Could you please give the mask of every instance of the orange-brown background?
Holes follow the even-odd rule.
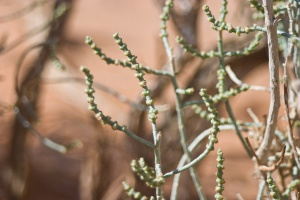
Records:
[[[102,128],[95,125],[90,113],[87,109],[86,97],[84,93],[84,85],[74,82],[52,84],[43,82],[38,105],[39,122],[34,125],[42,134],[60,143],[67,144],[76,139],[82,140],[83,147],[70,150],[66,155],[62,155],[43,146],[38,139],[31,134],[28,134],[25,153],[28,163],[30,174],[26,189],[25,199],[79,199],[82,191],[80,184],[82,170],[87,162],[86,158],[95,150],[89,150],[100,144],[94,140],[99,137],[104,138],[100,143],[104,145],[97,150],[106,152],[105,147],[109,149],[109,154],[113,154],[111,163],[107,166],[100,166],[104,173],[107,168],[115,168],[110,164],[121,165],[123,170],[115,173],[124,175],[116,179],[115,188],[108,189],[102,199],[112,199],[111,193],[121,190],[121,180],[127,180],[132,181],[132,176],[126,177],[126,172],[130,173],[129,165],[126,153],[126,135],[120,132],[112,132],[109,127]],[[86,35],[90,35],[105,54],[115,58],[124,58],[123,53],[119,50],[112,37],[113,33],[118,32],[134,54],[138,56],[138,61],[153,68],[160,68],[165,58],[163,47],[159,37],[160,9],[156,2],[148,0],[141,1],[133,0],[93,0],[81,1],[77,0],[73,2],[70,15],[67,22],[62,43],[58,50],[58,56],[67,67],[66,71],[62,72],[54,67],[49,61],[43,75],[44,80],[54,79],[58,77],[84,77],[78,70],[81,65],[88,66],[94,74],[95,81],[112,88],[133,100],[139,95],[140,91],[133,71],[120,67],[108,66],[96,56],[88,46],[83,43]],[[227,199],[236,199],[236,194],[240,193],[245,199],[251,199],[255,197],[258,186],[253,174],[253,163],[247,156],[234,133],[220,133],[220,143],[216,146],[223,149],[225,157],[225,167],[224,176],[226,181],[224,194]],[[6,104],[13,105],[16,100],[13,80],[18,59],[25,48],[45,38],[45,32],[27,40],[16,48],[0,56],[0,73],[1,77],[0,88],[0,101]],[[46,5],[17,20],[0,24],[0,35],[7,36],[5,44],[9,45],[18,37],[29,30],[43,23],[50,16],[50,9]],[[259,117],[267,113],[268,103],[268,95],[260,92],[249,92],[233,99],[231,102],[238,117],[249,120],[245,109],[250,106]],[[0,148],[0,168],[2,181],[0,187],[0,199],[7,199],[5,189],[8,154],[11,126],[14,115],[10,109],[1,117]],[[129,113],[130,107],[121,103],[106,93],[97,90],[96,98],[100,108],[121,124],[126,124],[131,119]],[[197,167],[203,187],[209,198],[213,199],[215,183],[215,164],[216,152],[214,151]],[[210,28],[202,11],[200,11],[198,26],[199,45],[201,49],[206,50],[211,49],[216,43],[216,34]],[[229,12],[228,21],[233,20],[232,24],[239,24],[246,25],[249,14],[244,8],[244,1],[229,1]],[[267,68],[263,65],[254,68],[243,80],[247,83],[252,83],[258,85],[268,85]],[[9,0],[1,0],[0,5],[1,16],[8,14],[28,5],[31,1]],[[201,1],[211,6],[215,14],[220,8],[220,1],[208,1]],[[25,60],[22,70],[34,60],[38,52],[34,51]],[[175,32],[172,24],[169,24],[171,34],[170,38],[172,45],[177,45],[174,41]],[[154,80],[153,76],[147,76],[148,81]],[[189,76],[189,70],[185,69],[183,73]],[[236,36],[226,35],[227,40]]]

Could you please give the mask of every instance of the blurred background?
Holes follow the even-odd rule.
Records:
[[[38,1],[24,0],[0,0],[0,7],[0,138],[0,199],[52,200],[99,199],[129,199],[124,192],[121,182],[125,180],[147,195],[153,195],[154,191],[146,187],[130,170],[130,160],[144,157],[150,166],[153,162],[152,151],[118,131],[112,131],[110,127],[101,125],[87,108],[84,79],[83,74],[79,71],[80,65],[90,68],[98,85],[95,96],[99,108],[114,120],[126,125],[137,134],[151,141],[151,130],[143,111],[138,110],[135,105],[144,103],[140,97],[141,90],[132,70],[118,66],[108,65],[97,56],[85,42],[85,37],[90,36],[108,57],[124,59],[123,53],[115,43],[112,35],[117,31],[133,54],[137,55],[139,62],[146,66],[156,69],[167,67],[167,60],[163,44],[160,37],[160,16],[164,1],[111,0],[42,0]],[[208,4],[214,15],[219,16],[221,1],[197,0],[177,0],[168,27],[170,42],[173,48],[179,74],[180,88],[195,87],[195,94],[182,100],[199,99],[198,92],[200,88],[208,88],[210,94],[215,92],[217,60],[203,61],[186,54],[175,41],[176,35],[181,35],[193,46],[204,51],[216,48],[216,32],[212,30],[201,8],[203,4]],[[236,135],[232,132],[221,132],[217,148],[222,148],[225,156],[225,166],[224,175],[226,182],[224,194],[229,199],[237,199],[238,193],[245,199],[255,199],[258,187],[258,182],[253,173],[253,162],[248,157]],[[183,153],[179,142],[173,95],[169,80],[152,75],[147,75],[146,79],[155,92],[156,104],[166,108],[159,116],[159,127],[163,134],[162,155],[164,172],[174,169]],[[226,61],[245,83],[268,86],[267,52],[263,43],[252,55]],[[251,120],[245,109],[250,108],[261,120],[267,112],[269,99],[268,93],[251,91],[230,99],[237,118],[244,120]],[[196,166],[203,188],[209,199],[213,199],[215,184],[216,150]],[[249,26],[253,23],[249,6],[245,0],[228,2],[229,15],[226,19],[234,25]],[[189,142],[210,125],[192,114],[190,109],[184,109]],[[184,172],[181,180],[178,199],[197,199],[197,195],[188,173]],[[245,47],[254,36],[250,35],[238,37],[234,34],[225,34],[225,47],[231,50]],[[63,154],[41,144],[44,136],[55,142],[69,147],[68,151]],[[169,178],[164,188],[165,196],[169,198],[173,178]],[[195,157],[203,150],[204,144],[195,151]],[[221,104],[219,110],[225,111]]]

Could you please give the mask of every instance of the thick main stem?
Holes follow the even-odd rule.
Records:
[[[267,31],[268,48],[269,60],[270,87],[271,97],[268,116],[266,128],[263,140],[258,150],[257,151],[257,155],[260,160],[261,164],[265,164],[266,163],[272,141],[274,139],[276,126],[277,122],[278,113],[280,105],[280,100],[279,77],[279,69],[278,48],[278,44],[276,28],[277,25],[274,17],[273,6],[273,0],[263,0],[263,4],[265,15],[265,24]]]

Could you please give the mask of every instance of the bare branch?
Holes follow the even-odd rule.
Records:
[[[267,162],[267,158],[269,153],[272,141],[275,136],[275,132],[280,104],[280,100],[279,77],[279,68],[278,47],[278,43],[276,29],[277,24],[275,22],[273,8],[273,0],[263,0],[263,5],[265,13],[265,24],[267,31],[268,46],[269,56],[269,62],[270,84],[271,95],[269,111],[266,128],[263,140],[257,152],[257,154],[263,165]]]

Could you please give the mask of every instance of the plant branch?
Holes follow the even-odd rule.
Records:
[[[188,150],[191,152],[206,138],[211,134],[211,132],[212,128],[210,128],[204,131],[195,138],[192,143],[188,146]],[[181,173],[177,173],[174,177],[172,186],[172,190],[170,199],[172,200],[176,200],[179,184]],[[177,169],[181,169],[187,161],[189,159],[185,153],[181,158],[177,167]],[[232,125],[220,125],[219,127],[220,131],[225,130],[234,130],[234,126]]]
[[[2,16],[0,16],[0,23],[5,23],[13,20],[24,16],[35,9],[36,8],[50,2],[49,0],[38,0],[40,1],[35,1],[31,3],[23,8],[15,12]]]
[[[235,128],[237,134],[241,142],[249,157],[251,157],[251,153],[241,133],[239,129],[233,112],[228,99],[226,101],[225,99],[225,104],[226,110]],[[223,39],[222,30],[218,30],[218,50],[220,66],[220,70],[226,71],[225,70],[225,65],[223,45]],[[219,88],[219,92],[221,95],[227,90],[226,85],[227,84],[225,79],[221,79],[220,82]]]
[[[180,95],[175,91],[179,88],[176,77],[176,73],[175,62],[171,47],[170,46],[168,39],[168,34],[166,30],[167,26],[167,21],[169,17],[169,13],[172,7],[174,2],[171,0],[166,0],[165,5],[163,9],[163,13],[161,16],[161,35],[164,46],[169,60],[170,66],[169,72],[170,70],[172,74],[172,75],[171,79],[175,95],[175,101],[177,117],[178,124],[180,137],[180,142],[183,149],[184,153],[187,157],[190,162],[191,160],[191,156],[187,146],[186,133],[181,104],[180,99]],[[198,175],[194,167],[191,166],[189,169],[191,178],[192,178],[194,185],[200,199],[204,200],[206,199],[202,189]]]
[[[238,79],[236,75],[232,70],[230,66],[226,66],[225,69],[228,75],[233,82],[240,86],[244,85],[242,84],[249,85],[245,83],[239,79]],[[249,90],[259,91],[263,91],[270,92],[270,89],[266,87],[262,86],[258,86],[250,85]]]
[[[69,5],[66,3],[61,3],[54,11],[52,18],[48,21],[40,26],[36,27],[20,36],[9,45],[0,50],[0,55],[4,55],[24,42],[28,39],[40,33],[53,25],[58,19],[62,17],[67,10]],[[52,37],[51,39],[53,39]]]
[[[118,122],[114,121],[112,121],[110,116],[108,116],[104,115],[102,111],[98,109],[97,105],[94,100],[95,100],[95,98],[92,94],[96,91],[93,88],[93,76],[90,72],[90,70],[85,67],[81,67],[81,69],[80,69],[85,75],[86,81],[86,85],[87,87],[85,93],[87,94],[88,98],[87,100],[89,104],[89,110],[93,111],[95,113],[95,117],[99,120],[102,120],[102,123],[105,124],[109,124],[112,128],[113,130],[117,130],[121,131],[125,133],[129,136],[138,141],[144,144],[149,147],[154,149],[156,147],[152,143],[140,137],[133,133],[124,126],[119,125]]]
[[[46,146],[58,152],[62,153],[66,153],[68,149],[67,148],[66,146],[58,144],[47,138],[42,135],[32,126],[30,122],[26,120],[24,116],[22,115],[17,107],[14,107],[14,113],[16,114],[17,118],[24,128],[26,128],[30,130],[34,135],[38,137],[41,142]]]
[[[265,24],[267,31],[268,48],[269,56],[269,62],[270,84],[271,97],[270,101],[269,112],[267,120],[266,128],[263,140],[258,150],[256,151],[261,163],[264,164],[267,162],[267,158],[269,153],[272,141],[275,136],[275,131],[277,123],[278,113],[280,105],[280,100],[279,77],[279,69],[278,46],[278,42],[276,30],[277,22],[274,18],[273,5],[273,0],[263,0],[263,5],[265,13]]]

